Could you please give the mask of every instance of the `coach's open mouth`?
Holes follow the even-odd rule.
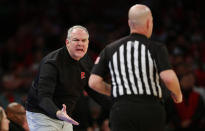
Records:
[[[76,51],[83,52],[85,51],[82,49],[76,49]]]

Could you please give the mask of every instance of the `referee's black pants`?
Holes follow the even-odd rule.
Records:
[[[111,131],[164,131],[165,121],[166,118],[164,106],[155,98],[154,97],[144,96],[145,97],[140,97],[133,100],[126,97],[121,98],[115,102],[111,110],[110,117],[110,123]]]

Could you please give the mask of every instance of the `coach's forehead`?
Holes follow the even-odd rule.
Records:
[[[88,37],[88,33],[84,30],[80,28],[76,28],[72,30],[71,35],[71,36],[80,35],[87,35]]]
[[[73,29],[71,33],[71,37],[81,37],[88,38],[88,35],[86,31],[80,28],[76,28],[74,29]]]

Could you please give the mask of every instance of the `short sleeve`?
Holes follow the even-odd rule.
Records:
[[[97,58],[95,62],[94,67],[92,69],[91,73],[94,74],[98,75],[102,77],[104,77],[108,74],[109,70],[108,65],[108,60],[107,56],[108,54],[106,53],[106,49],[105,47]]]
[[[158,69],[159,72],[170,69],[172,68],[170,63],[169,60],[169,55],[167,49],[163,44],[162,46],[160,46],[155,50],[156,52],[155,51],[156,55],[156,62]]]

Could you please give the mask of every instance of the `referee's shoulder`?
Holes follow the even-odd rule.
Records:
[[[157,47],[161,47],[166,46],[164,43],[156,41],[150,40],[149,41],[151,44],[151,46],[155,46],[157,49]]]
[[[122,44],[127,41],[128,37],[129,36],[125,36],[125,37],[120,38],[112,42],[105,47],[108,48],[113,49],[113,48]]]

